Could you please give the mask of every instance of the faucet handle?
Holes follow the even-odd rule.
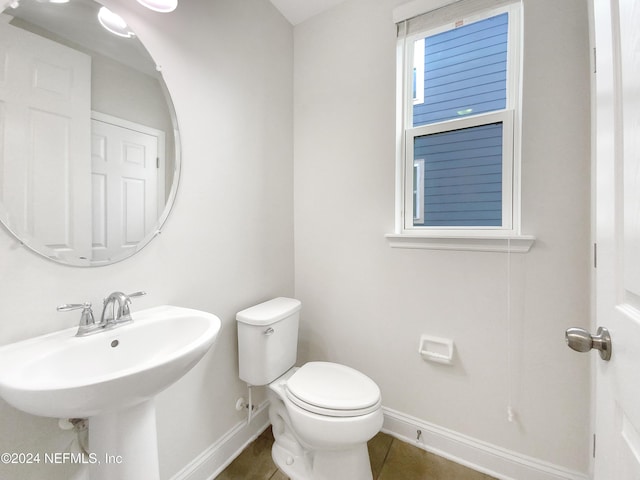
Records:
[[[131,314],[129,305],[130,305],[132,296],[133,297],[138,297],[146,295],[146,291],[140,291],[130,294],[126,295],[126,300],[122,306],[122,315],[125,316],[130,316],[130,313]]]
[[[140,291],[125,295],[130,298],[134,297],[138,297],[146,295],[148,293],[145,291]]]
[[[76,336],[81,336],[85,334],[95,326],[95,320],[92,309],[92,305],[90,302],[86,302],[82,304],[64,304],[57,307],[57,311],[64,312],[73,310],[82,309],[81,318],[79,323],[78,330]]]
[[[84,309],[82,310],[91,309],[92,305],[91,303],[87,302],[80,304],[66,304],[60,305],[55,309],[59,312],[63,312],[70,311],[78,309]]]

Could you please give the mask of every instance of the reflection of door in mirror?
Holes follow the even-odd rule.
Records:
[[[111,259],[120,257],[128,250],[135,250],[140,242],[151,230],[164,206],[164,147],[165,143],[164,132],[115,117],[94,112],[92,122],[92,131],[93,249],[92,260],[96,263],[107,262]]]
[[[69,255],[78,258],[91,258],[91,239],[86,227],[90,222],[91,191],[89,155],[90,151],[89,132],[91,59],[87,55],[12,26],[3,22],[0,26],[0,113],[4,136],[0,140],[0,201],[12,215],[10,229],[26,233],[27,240],[48,247],[61,256]]]
[[[0,14],[0,220],[23,245],[57,262],[78,266],[106,265],[121,260],[138,251],[156,235],[166,218],[177,188],[179,157],[175,116],[161,75],[154,61],[137,38],[116,37],[100,26],[96,16],[101,5],[91,0],[77,0],[67,3],[21,0]],[[116,147],[111,138],[105,141],[105,159],[125,158],[121,172],[112,168],[93,171],[92,148],[92,118],[156,138],[153,144],[131,137]],[[68,58],[78,58],[78,65],[65,63]],[[82,108],[78,108],[77,91],[83,99]],[[103,173],[104,185],[97,180],[98,171]],[[156,163],[155,148],[161,168],[150,168]],[[150,200],[156,194],[158,202]]]

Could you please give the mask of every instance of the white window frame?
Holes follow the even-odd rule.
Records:
[[[419,223],[424,223],[424,179],[425,159],[415,159],[413,169],[412,199],[413,221]]]
[[[387,235],[390,245],[396,247],[462,249],[498,251],[528,251],[535,237],[520,234],[520,197],[521,65],[522,36],[520,3],[516,1],[496,8],[491,7],[465,15],[461,15],[453,21],[404,36],[399,35],[397,61],[397,91],[398,101],[397,125],[396,224],[395,233]],[[413,146],[415,137],[437,133],[500,122],[503,126],[503,150],[502,227],[449,227],[414,226],[413,204],[414,166]],[[506,109],[421,126],[413,127],[413,104],[421,103],[413,96],[413,71],[417,57],[414,46],[417,39],[423,38],[464,25],[505,13],[509,13],[509,30],[507,58],[508,69]],[[416,212],[420,219],[425,212]],[[469,243],[473,248],[466,248]]]
[[[415,96],[413,96],[413,105],[424,104],[424,88],[417,88],[418,85],[424,85],[424,66],[425,46],[424,37],[414,42],[413,63],[413,68],[415,71],[415,79],[416,89]],[[413,91],[413,74],[411,80],[412,83],[410,91]]]
[[[415,215],[407,215],[405,219],[405,231],[432,231],[439,232],[443,231],[470,232],[474,234],[481,232],[502,231],[513,233],[512,216],[512,199],[513,187],[512,183],[513,153],[513,110],[502,110],[500,111],[415,127],[407,130],[405,136],[405,151],[406,161],[414,163],[414,141],[416,137],[427,135],[447,132],[497,123],[502,123],[503,134],[502,157],[502,215],[503,223],[501,227],[454,227],[414,226]],[[412,212],[414,201],[413,188],[410,190],[405,188],[405,199],[404,212]],[[414,169],[405,168],[406,175],[405,184],[413,186]],[[421,214],[422,221],[424,221],[424,210]],[[421,182],[424,184],[424,177]]]

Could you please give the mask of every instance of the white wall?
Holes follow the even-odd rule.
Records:
[[[104,56],[93,53],[92,58],[92,98],[91,102],[92,110],[111,115],[167,132],[171,132],[171,119],[165,99],[162,87],[158,79]]]
[[[48,261],[21,247],[4,229],[0,229],[0,345],[77,324],[78,313],[55,313],[57,304],[91,300],[99,311],[102,298],[111,291],[147,290],[148,296],[134,300],[133,310],[168,303],[217,313],[224,324],[216,347],[192,372],[157,398],[161,478],[171,477],[244,417],[234,409],[236,399],[247,392],[237,377],[235,311],[277,295],[293,295],[292,154],[292,28],[267,0],[231,0],[185,1],[170,15],[156,14],[128,0],[105,0],[105,4],[123,15],[164,70],[166,82],[173,97],[181,132],[183,166],[176,203],[162,234],[136,256],[112,266],[87,269],[66,267]],[[55,420],[24,415],[0,400],[0,450],[11,452],[63,452],[73,436],[60,431]],[[0,465],[0,478],[40,479],[71,479],[74,465]]]
[[[587,2],[583,0],[525,0],[522,183],[523,233],[538,237],[530,253],[512,255],[512,321],[507,328],[507,255],[502,253],[461,252],[391,249],[383,236],[394,231],[395,124],[395,30],[391,13],[400,0],[348,0],[343,4],[294,28],[294,117],[295,293],[303,303],[301,339],[305,359],[329,359],[353,366],[369,374],[381,387],[385,407],[572,471],[585,472],[589,469],[590,385],[589,358],[572,353],[564,344],[564,330],[571,325],[589,327],[590,253],[589,51]],[[425,363],[417,353],[421,333],[455,339],[457,350],[454,367]],[[517,422],[507,422],[507,408],[510,396]]]

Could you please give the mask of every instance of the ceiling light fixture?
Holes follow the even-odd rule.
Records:
[[[126,23],[122,18],[105,7],[101,7],[98,14],[98,19],[100,23],[105,29],[114,34],[121,37],[128,38],[135,36],[135,34],[130,30]]]
[[[168,13],[173,11],[177,8],[178,0],[137,0],[140,4],[154,11],[164,13]]]

